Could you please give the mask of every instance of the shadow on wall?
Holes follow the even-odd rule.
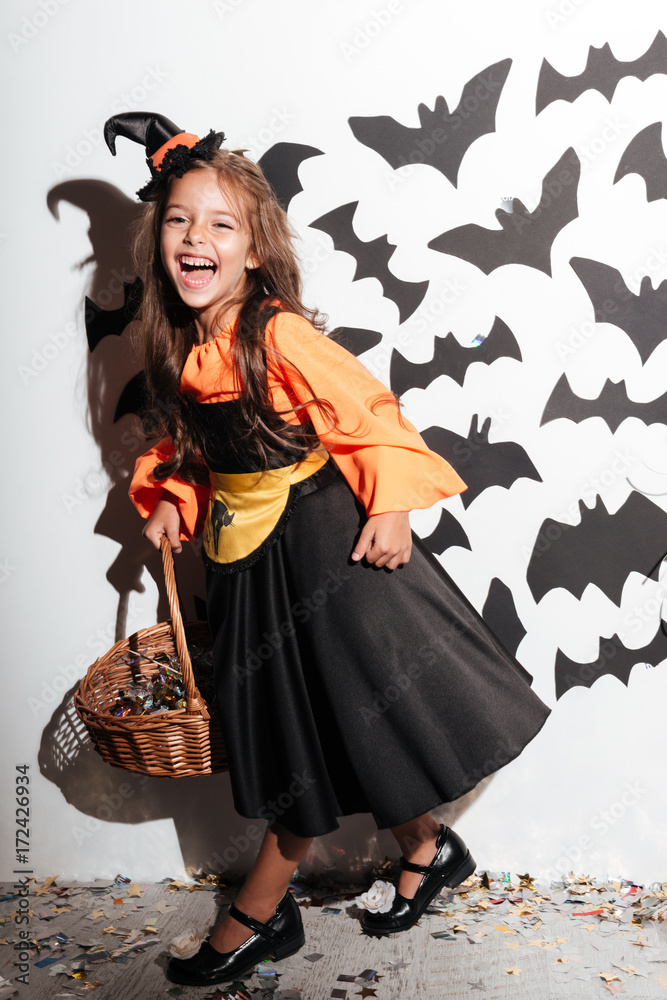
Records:
[[[145,588],[141,580],[145,567],[154,579],[159,591],[158,620],[166,619],[168,615],[160,555],[141,535],[143,523],[126,495],[136,458],[151,446],[142,431],[135,409],[138,403],[137,379],[141,366],[136,339],[136,324],[129,321],[132,312],[127,305],[128,289],[134,282],[128,231],[142,209],[113,185],[95,180],[79,180],[56,185],[50,192],[47,201],[49,209],[58,218],[58,206],[64,201],[86,212],[90,221],[88,233],[92,248],[90,255],[76,265],[80,268],[93,264],[89,299],[83,304],[89,347],[87,371],[88,427],[100,451],[100,465],[83,478],[81,486],[85,498],[74,496],[69,501],[74,505],[106,492],[106,502],[94,531],[115,541],[121,547],[105,576],[118,593],[115,639],[126,637],[129,597],[132,591],[143,592]],[[195,596],[204,594],[204,570],[197,553],[192,546],[185,546],[178,560],[179,589],[186,619],[204,617],[204,603]],[[129,399],[124,391],[129,385],[135,388]]]
[[[116,640],[126,637],[130,593],[145,591],[142,579],[144,568],[153,576],[159,592],[157,621],[169,618],[160,555],[141,535],[142,523],[126,494],[136,457],[149,448],[136,415],[141,365],[133,336],[136,286],[132,270],[128,231],[142,208],[109,183],[83,179],[56,185],[48,195],[48,206],[57,219],[59,203],[65,201],[88,213],[92,253],[76,266],[95,265],[84,310],[90,351],[87,369],[89,429],[100,450],[100,464],[106,476],[100,476],[97,469],[82,481],[87,498],[106,492],[106,502],[94,531],[117,542],[120,551],[105,575],[118,593]],[[85,853],[91,852],[102,823],[135,824],[168,818],[174,823],[186,870],[243,873],[251,867],[267,821],[245,819],[235,812],[228,773],[171,779],[134,774],[108,765],[96,751],[72,703],[77,684],[64,697],[43,732],[39,755],[40,773],[59,787],[65,799],[82,814],[80,822],[72,826],[71,837]],[[370,814],[340,818],[340,829],[316,840],[299,868],[304,873],[334,867],[345,877],[365,879],[370,865],[399,854],[396,842],[389,831],[378,831]],[[185,545],[177,560],[178,583],[185,620],[205,617],[203,566],[195,546]],[[493,777],[488,776],[466,796],[435,811],[441,821],[452,825]]]
[[[164,819],[172,819],[182,853],[184,868],[190,873],[213,871],[232,875],[246,873],[251,867],[266,826],[266,821],[244,819],[234,810],[229,773],[173,779],[134,774],[109,765],[95,750],[86,729],[74,708],[73,697],[77,684],[68,691],[43,731],[38,760],[41,774],[60,789],[66,801],[83,815],[71,828],[72,841],[87,854],[92,851],[102,823],[137,824]],[[299,867],[303,874],[334,868],[341,878],[364,881],[371,866],[387,857],[398,858],[399,850],[392,834],[388,830],[378,831],[371,815],[358,815],[340,818],[340,829],[317,839]],[[433,811],[440,821],[452,826],[493,778],[491,774],[463,797]]]

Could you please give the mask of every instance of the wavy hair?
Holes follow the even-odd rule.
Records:
[[[217,150],[208,162],[194,162],[189,169],[214,171],[220,186],[250,234],[250,249],[259,261],[259,267],[247,269],[241,292],[223,306],[239,306],[235,335],[232,341],[232,361],[240,392],[242,441],[232,443],[239,449],[251,445],[267,468],[271,455],[277,455],[287,446],[305,456],[319,443],[313,427],[306,420],[297,427],[282,420],[272,407],[267,377],[267,352],[271,354],[306,387],[312,398],[294,408],[294,412],[314,403],[332,427],[339,426],[335,407],[326,400],[318,399],[305,378],[291,362],[265,343],[265,325],[277,310],[272,300],[279,300],[279,308],[306,318],[324,335],[324,317],[302,303],[302,282],[293,245],[295,236],[287,217],[259,166],[243,156],[241,151]],[[204,482],[208,474],[203,462],[204,446],[192,416],[188,396],[180,391],[180,379],[187,357],[198,339],[193,313],[178,295],[162,263],[160,249],[162,223],[171,185],[171,177],[164,185],[157,200],[148,204],[133,231],[133,254],[135,267],[145,286],[139,315],[147,395],[141,418],[147,436],[168,435],[174,444],[174,455],[154,469],[157,480],[176,474],[189,481]]]

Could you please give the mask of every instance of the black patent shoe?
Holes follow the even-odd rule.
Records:
[[[203,942],[198,953],[187,959],[170,958],[166,974],[170,981],[178,984],[196,986],[210,985],[234,980],[248,974],[261,961],[269,957],[277,961],[296,952],[304,945],[305,939],[300,911],[291,893],[287,891],[278,904],[275,914],[264,924],[237,909],[233,903],[228,913],[255,933],[232,952],[220,953],[207,940]]]
[[[400,867],[405,870],[422,873],[423,877],[413,898],[407,898],[396,892],[391,909],[383,914],[367,910],[363,915],[361,922],[364,930],[373,934],[388,934],[408,929],[420,918],[432,900],[444,886],[454,888],[474,872],[476,864],[461,837],[452,829],[441,824],[440,831],[436,841],[436,853],[430,865],[420,865],[408,861],[402,856],[400,860]]]

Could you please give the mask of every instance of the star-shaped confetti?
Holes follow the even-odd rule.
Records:
[[[363,998],[372,997],[376,997],[378,992],[374,989],[369,988],[364,986],[360,991],[356,991],[355,995],[359,995]]]
[[[129,887],[127,891],[127,896],[130,897],[135,896],[140,898],[144,890],[139,887],[135,882],[134,884]]]
[[[43,895],[51,891],[51,887],[55,884],[56,877],[49,877],[35,890],[34,895],[39,896]]]
[[[474,990],[486,990],[486,987],[480,979],[475,982],[468,981],[468,985]]]
[[[533,889],[534,887],[533,882],[535,877],[531,877],[528,873],[524,874],[525,875],[518,874],[519,883],[520,887],[525,888]]]
[[[516,965],[510,968],[505,967],[504,971],[510,975],[519,975],[523,970]]]

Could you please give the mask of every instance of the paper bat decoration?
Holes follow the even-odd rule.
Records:
[[[573,148],[569,148],[545,176],[540,202],[534,211],[529,212],[519,199],[513,199],[513,213],[498,208],[495,213],[502,229],[490,229],[474,224],[467,224],[442,233],[428,243],[428,247],[439,252],[459,257],[477,266],[486,274],[506,264],[522,264],[539,269],[551,277],[551,246],[561,230],[578,216],[577,191],[581,167],[579,159]]]
[[[379,332],[366,329],[341,327],[332,331],[332,338],[356,356],[363,354],[381,342],[383,336]]]
[[[662,122],[658,121],[641,130],[628,145],[620,160],[614,179],[614,184],[627,175],[633,173],[640,175],[646,183],[646,197],[648,202],[667,197],[667,160],[662,141]]]
[[[442,375],[447,375],[463,387],[468,368],[475,363],[490,365],[501,357],[507,357],[521,361],[522,357],[519,346],[511,330],[500,318],[496,317],[489,333],[477,346],[462,346],[450,331],[446,337],[435,337],[433,360],[423,363],[412,363],[396,350],[392,351],[390,366],[390,382],[392,390],[400,396],[410,388],[424,389],[433,381]]]
[[[508,489],[520,478],[529,478],[541,482],[541,477],[523,447],[515,442],[505,442],[489,443],[488,434],[492,419],[487,417],[480,431],[478,414],[473,414],[468,438],[463,438],[449,430],[436,426],[430,427],[421,433],[428,447],[446,459],[466,483],[468,488],[459,495],[465,509],[484,491],[493,485]]]
[[[486,68],[469,80],[464,87],[458,106],[451,113],[444,96],[436,97],[433,112],[424,103],[418,106],[420,127],[407,127],[389,116],[365,117],[352,117],[348,121],[355,138],[381,155],[394,169],[407,164],[421,163],[429,165],[441,172],[456,187],[459,167],[466,152],[478,138],[495,130],[496,109],[513,60],[505,59]]]
[[[292,198],[303,190],[298,175],[299,167],[303,161],[314,156],[323,155],[323,151],[311,146],[297,143],[279,142],[274,145],[263,154],[258,163],[267,179],[273,188],[279,201],[284,209],[287,209]]]
[[[132,283],[124,282],[124,304],[119,309],[106,310],[95,304],[91,299],[86,296],[85,301],[85,322],[89,351],[92,352],[105,337],[110,335],[120,336],[128,324],[135,318],[141,303],[143,291],[143,285],[141,279],[137,277]]]
[[[667,40],[660,30],[650,47],[642,56],[632,61],[617,60],[607,42],[600,48],[590,47],[587,62],[583,72],[576,76],[568,77],[558,72],[544,59],[538,79],[536,101],[536,115],[554,101],[561,100],[572,103],[587,90],[597,90],[610,102],[619,82],[626,77],[632,76],[644,81],[653,75],[667,73]]]
[[[570,525],[547,517],[540,527],[528,565],[527,582],[537,603],[553,588],[563,588],[579,600],[588,584],[595,584],[615,604],[620,607],[622,591],[629,574],[634,571],[657,580],[660,567],[659,555],[665,551],[664,541],[667,537],[667,515],[656,504],[634,491],[615,514],[610,515],[598,495],[594,509],[587,508],[582,499],[579,503],[581,517],[579,525]]]
[[[119,398],[115,411],[113,421],[115,424],[123,416],[127,414],[139,414],[141,410],[145,405],[147,394],[145,373],[142,370],[133,376],[123,389]]]
[[[514,655],[526,634],[526,630],[518,616],[511,591],[499,578],[493,578],[490,585],[488,595],[482,610],[482,617],[491,629],[510,652]],[[529,675],[532,683],[532,675]]]
[[[645,275],[641,282],[639,294],[635,295],[627,286],[620,272],[615,268],[603,263],[585,258],[575,257],[570,260],[570,264],[586,289],[594,308],[596,321],[610,323],[620,328],[630,337],[644,365],[658,345],[667,338],[667,279],[654,289],[649,276]]]
[[[471,550],[471,546],[467,535],[460,523],[451,512],[442,508],[439,521],[433,532],[428,536],[422,539],[424,543],[434,554],[439,555],[449,548],[457,546]]]
[[[667,657],[667,638],[660,627],[651,642],[644,647],[637,649],[630,649],[624,645],[618,635],[614,634],[611,638],[601,637],[598,658],[590,663],[582,663],[569,659],[559,648],[555,662],[555,684],[557,700],[574,686],[582,686],[590,688],[601,676],[614,675],[627,686],[632,668],[638,664],[646,663],[655,666]]]
[[[354,257],[357,263],[353,280],[358,280],[369,277],[377,278],[382,286],[383,294],[398,306],[401,323],[405,321],[418,307],[424,299],[429,282],[412,282],[400,280],[387,267],[396,245],[388,243],[386,235],[367,242],[360,239],[356,234],[353,227],[353,218],[358,202],[352,202],[337,208],[310,223],[311,227],[319,229],[332,237],[335,249],[345,252]]]
[[[645,403],[636,402],[628,398],[625,381],[615,383],[610,380],[606,381],[600,394],[596,399],[582,398],[572,391],[567,375],[563,374],[556,384],[547,402],[540,422],[540,426],[557,419],[568,419],[576,423],[598,416],[606,423],[613,434],[625,420],[634,416],[648,426],[653,423],[667,423],[667,392],[658,398]]]

